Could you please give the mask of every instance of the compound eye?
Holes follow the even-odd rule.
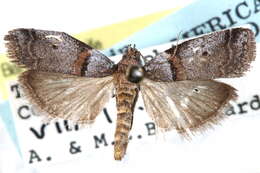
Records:
[[[142,67],[134,65],[132,67],[131,65],[127,71],[127,75],[126,73],[127,79],[127,80],[134,83],[138,83],[142,80],[144,76],[144,72],[142,68]]]

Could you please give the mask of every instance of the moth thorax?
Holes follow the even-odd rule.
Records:
[[[127,80],[133,83],[138,83],[142,80],[144,76],[144,72],[142,67],[137,65],[133,65],[129,66],[126,72],[126,76]]]

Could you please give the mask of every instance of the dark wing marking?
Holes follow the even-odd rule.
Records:
[[[146,73],[146,77],[153,80],[158,81],[190,80],[205,80],[219,78],[239,77],[243,75],[243,73],[249,69],[251,63],[255,58],[255,53],[256,49],[254,33],[250,29],[242,28],[234,28],[216,32],[215,32],[199,37],[186,41],[171,48],[160,54],[144,66]]]
[[[92,123],[96,117],[104,107],[105,103],[111,98],[114,86],[112,81],[114,77],[110,76],[101,78],[97,78],[79,77],[72,75],[57,73],[44,72],[40,72],[31,70],[25,72],[19,77],[19,81],[27,99],[30,101],[36,110],[40,115],[44,115],[50,118],[60,118],[72,120],[78,123]]]
[[[59,73],[67,74],[71,74],[80,76],[95,77],[102,77],[107,76],[112,74],[114,70],[114,63],[105,56],[98,51],[94,49],[82,42],[63,32],[50,31],[29,29],[17,29],[9,31],[8,35],[6,35],[4,39],[7,41],[6,45],[8,49],[8,55],[11,60],[22,67],[27,67],[27,68],[39,71]]]
[[[145,79],[140,84],[142,96],[143,98],[146,110],[155,122],[156,125],[161,128],[167,130],[176,129],[177,131],[187,137],[189,131],[205,130],[207,128],[217,123],[224,118],[224,109],[229,105],[229,101],[236,98],[235,89],[230,86],[229,85],[212,80],[198,81],[193,81],[163,82],[154,82],[153,80]]]

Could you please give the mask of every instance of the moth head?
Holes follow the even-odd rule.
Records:
[[[141,65],[142,63],[141,59],[142,55],[141,54],[135,47],[135,44],[133,47],[130,45],[129,44],[125,51],[123,55],[123,59],[127,60],[127,61],[132,63],[130,64],[139,64]]]
[[[126,77],[127,80],[133,83],[138,83],[142,80],[144,76],[144,72],[143,65],[141,58],[142,56],[140,52],[133,46],[133,48],[130,44],[125,51],[121,60],[117,65],[117,69],[120,73],[124,73]]]
[[[139,83],[141,80],[142,82],[142,80],[144,76],[144,71],[142,66],[136,65],[132,65],[128,66],[126,73],[126,77],[128,81],[135,83]]]

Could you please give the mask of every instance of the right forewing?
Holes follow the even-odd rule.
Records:
[[[250,67],[251,62],[255,59],[255,54],[256,46],[254,33],[250,29],[244,28],[233,28],[212,33],[188,40],[185,41],[161,53],[147,63],[144,67],[146,73],[146,77],[155,81],[163,81],[168,82],[172,81],[193,80],[207,80],[219,78],[241,77]]]
[[[111,96],[113,88],[114,88],[111,76],[100,78],[95,78],[79,77],[65,74],[44,72],[39,72],[31,70],[25,72],[19,77],[19,81],[23,90],[25,95],[36,109],[37,113],[44,114],[50,119],[55,118],[60,118],[72,120],[77,123],[85,123],[89,124],[93,122]]]

